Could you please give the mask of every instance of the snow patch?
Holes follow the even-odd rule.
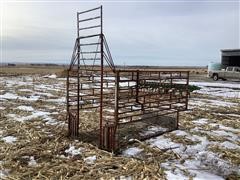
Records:
[[[32,115],[20,118],[19,121],[23,122],[24,121],[34,119],[39,117],[48,118],[48,116],[50,113],[49,112],[39,111],[35,111],[35,113],[34,111]]]
[[[49,117],[49,118],[44,119],[45,122],[46,120],[46,124],[49,125],[55,125],[59,124],[57,121]]]
[[[223,180],[225,179],[221,177],[214,174],[208,172],[204,170],[194,170],[190,169],[193,167],[185,168],[181,166],[184,170],[188,170],[191,176],[192,174],[193,178],[193,180],[207,180],[205,179],[214,180]],[[177,169],[173,170],[169,170],[165,171],[166,175],[166,178],[169,180],[189,180],[190,178],[184,175],[182,171],[181,173],[181,170]]]
[[[6,170],[0,170],[0,178],[4,178],[8,176],[9,173],[8,172],[10,171]]]
[[[128,157],[135,156],[144,150],[141,149],[136,147],[132,147],[130,148],[129,148],[123,151],[122,155],[123,153],[123,155]]]
[[[240,98],[240,90],[236,90],[228,88],[215,88],[205,87],[201,87],[201,89],[199,90],[192,91],[195,93],[204,94],[214,96],[216,96],[230,98]]]
[[[237,171],[237,167],[224,160],[221,159],[218,154],[216,154],[208,150],[209,145],[214,144],[214,142],[209,142],[206,136],[202,136],[192,135],[186,132],[178,131],[177,130],[176,134],[183,135],[192,140],[196,142],[201,142],[193,145],[189,145],[179,144],[174,142],[170,139],[162,136],[152,139],[148,140],[151,146],[156,146],[161,149],[166,149],[170,148],[174,152],[178,154],[181,158],[181,159],[185,160],[183,164],[178,160],[171,162],[162,163],[161,166],[168,170],[175,170],[173,171],[166,171],[167,178],[180,179],[189,179],[189,177],[186,177],[182,171],[185,170],[189,171],[191,176],[195,179],[201,179],[205,177],[211,178],[224,179],[221,177],[214,174],[218,174],[227,175],[234,171]],[[197,169],[208,169],[208,171],[202,171]],[[173,163],[176,168],[172,167]],[[177,146],[179,148],[173,148]]]
[[[51,74],[53,75],[46,75],[42,77],[45,78],[56,79],[57,77],[57,75],[55,74]]]
[[[139,134],[143,136],[153,134],[157,132],[165,132],[169,129],[158,126],[152,126],[148,127],[148,130],[141,133]]]
[[[36,159],[35,161],[34,156],[30,156],[30,161],[28,162],[28,166],[36,166],[37,164]]]
[[[225,101],[216,100],[204,99],[205,100],[201,99],[194,98],[190,99],[189,103],[190,107],[193,106],[193,107],[196,106],[204,106],[215,107],[219,106],[224,107],[229,107],[238,106],[238,103],[227,102]]]
[[[19,116],[15,114],[9,114],[6,116],[13,118],[13,120],[20,122],[22,122],[34,119],[41,117],[41,118],[45,118],[45,119],[49,118],[50,113],[49,112],[39,111],[33,111],[31,115],[23,117],[21,116]]]
[[[240,85],[238,82],[234,83],[235,82],[229,83],[223,82],[219,83],[215,82],[189,82],[190,85],[194,85],[199,87],[202,89],[193,91],[195,93],[210,95],[215,96],[230,98],[240,98]],[[179,81],[178,84],[183,84],[184,82]]]
[[[170,148],[180,147],[181,145],[177,143],[172,142],[171,139],[167,138],[163,137],[165,136],[160,136],[155,138],[154,138],[147,141],[148,142],[150,143],[152,147],[156,147],[155,146],[161,149],[165,149]],[[174,151],[176,150],[175,148]]]
[[[47,99],[46,102],[50,102],[59,103],[65,103],[66,102],[66,98],[64,97],[56,99]]]
[[[203,125],[208,124],[208,119],[202,118],[197,120],[192,121],[193,123],[199,125]]]
[[[54,96],[50,93],[44,92],[36,92],[36,94],[42,96],[52,97]]]
[[[4,95],[0,95],[0,98],[3,99],[17,99],[19,96],[16,95],[11,93],[5,93]]]
[[[0,106],[0,110],[3,110],[7,108],[4,107]]]
[[[97,158],[96,159],[96,155],[92,156],[90,156],[86,158],[84,158],[85,163],[90,164],[94,164],[94,162],[95,162]]]
[[[27,111],[34,111],[34,109],[30,106],[19,106],[16,108],[22,110]]]
[[[216,172],[217,173],[225,175],[228,175],[229,171],[229,169],[233,169],[229,163],[227,161],[220,159],[218,155],[212,152],[206,151],[202,151],[204,152],[199,152],[198,156],[197,157],[199,161],[200,159],[201,164],[205,165],[205,166],[210,168]]]
[[[195,180],[208,180],[206,179],[213,180],[224,180],[224,178],[214,174],[208,173],[210,172],[202,171],[192,170],[189,172],[195,173],[195,176],[197,176],[192,179]]]
[[[220,129],[233,132],[238,133],[240,133],[240,130],[238,129],[236,129],[231,127],[227,127],[223,125],[219,124],[219,129]],[[211,123],[210,125],[215,125]]]
[[[223,130],[216,130],[209,132],[205,132],[207,133],[215,136],[226,137],[228,140],[233,141],[240,141],[240,137],[237,135],[231,132],[227,132]]]
[[[171,133],[176,135],[177,136],[185,136],[190,135],[184,131],[180,130],[174,130],[176,131],[172,131]]]
[[[190,85],[200,86],[207,87],[222,87],[231,88],[240,89],[240,84],[236,82],[237,83],[232,82],[232,83],[221,82],[223,83],[217,82],[189,82]]]
[[[4,137],[1,139],[7,143],[13,143],[18,139],[16,137],[12,136],[8,136]]]
[[[130,176],[121,176],[120,175],[119,180],[131,180],[134,179]]]
[[[227,149],[239,149],[240,151],[240,146],[239,146],[228,141],[223,141],[225,142],[218,144],[221,146]]]
[[[188,177],[183,175],[182,173],[174,171],[175,172],[171,171],[164,171],[166,175],[166,178],[169,180],[189,180],[189,178]]]
[[[82,150],[84,149],[82,148],[80,148],[76,149],[75,146],[70,145],[68,150],[67,148],[65,151],[65,153],[66,153],[72,156],[80,155]]]
[[[0,95],[0,99],[16,100],[19,99],[19,100],[28,101],[35,101],[39,99],[41,97],[39,96],[33,96],[33,95],[28,97],[24,97],[16,95],[17,94],[9,93],[5,93],[4,95]]]

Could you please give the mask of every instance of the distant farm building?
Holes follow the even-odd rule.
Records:
[[[225,50],[221,50],[222,54],[221,64],[225,67],[228,66],[240,66],[240,49],[223,49]]]

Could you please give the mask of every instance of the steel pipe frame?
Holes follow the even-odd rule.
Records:
[[[74,47],[71,64],[67,72],[67,115],[69,136],[74,137],[78,137],[80,115],[79,113],[81,109],[99,109],[99,147],[108,150],[115,150],[118,144],[116,138],[117,132],[117,128],[122,125],[145,120],[152,117],[143,118],[140,116],[149,114],[153,117],[157,117],[176,113],[176,128],[178,128],[179,112],[187,109],[188,103],[188,97],[189,93],[188,89],[189,81],[189,71],[172,71],[142,70],[134,69],[130,70],[116,69],[112,60],[111,54],[104,35],[103,34],[103,28],[102,7],[99,7],[83,12],[84,13],[100,10],[100,33],[87,36],[80,36],[79,30],[86,30],[89,28],[79,27],[79,16],[83,13],[77,13],[77,38]],[[100,51],[93,51],[93,53],[100,53],[100,64],[91,66],[84,63],[84,59],[80,57],[82,46],[88,46],[100,45]],[[174,80],[185,80],[182,91],[187,95],[176,98],[169,90],[173,88],[175,84]],[[97,36],[100,38],[100,42],[87,43],[81,43],[81,39],[91,38]],[[156,92],[151,92],[151,88],[141,87],[142,81],[145,85],[149,81],[148,85],[150,84],[158,86]],[[163,87],[165,94],[160,93],[160,85],[166,85],[169,87]],[[174,107],[174,104],[182,103],[182,108],[178,107]],[[113,113],[106,113],[107,108],[114,110]],[[83,95],[79,93],[89,90],[87,94]],[[121,121],[125,118],[129,118],[130,120],[126,122]],[[132,109],[137,105],[141,107],[141,109]],[[112,116],[114,121],[108,119],[106,116]],[[108,85],[110,84],[115,84],[115,87]],[[73,77],[77,81],[72,82]],[[142,112],[139,114],[135,114],[135,112]],[[103,62],[107,62],[107,67]],[[121,111],[127,108],[127,111]],[[92,84],[95,86],[87,86]],[[123,98],[124,94],[128,94]],[[81,102],[89,102],[85,104]],[[81,65],[82,60],[84,64]],[[127,92],[120,92],[123,90]],[[111,91],[107,93],[104,91]],[[130,83],[136,83],[133,85]],[[157,100],[153,100],[157,97]],[[128,103],[134,103],[129,105]],[[90,61],[94,59],[89,59]],[[167,108],[163,106],[168,106]]]

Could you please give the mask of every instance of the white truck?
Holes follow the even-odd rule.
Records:
[[[213,80],[217,81],[219,79],[225,80],[230,79],[235,79],[240,80],[240,67],[236,67],[230,66],[225,69],[221,70],[213,70],[208,72],[208,76],[211,78],[213,78]]]

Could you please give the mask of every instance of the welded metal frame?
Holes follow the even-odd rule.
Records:
[[[115,150],[118,146],[119,139],[117,139],[118,127],[128,124],[170,114],[176,114],[176,129],[178,125],[179,112],[187,109],[188,103],[188,97],[189,71],[150,71],[133,69],[127,70],[117,69],[114,65],[110,51],[105,37],[103,33],[103,25],[102,6],[96,8],[82,12],[77,12],[77,35],[70,65],[67,71],[67,115],[69,136],[74,137],[79,137],[79,125],[81,121],[80,113],[84,113],[83,110],[96,110],[99,114],[98,137],[99,147],[108,150]],[[84,31],[88,31],[90,29],[98,29],[99,33],[86,35],[80,34]],[[98,14],[84,19],[80,17],[91,12]],[[83,50],[85,46],[96,47],[96,50],[88,51]],[[96,23],[90,26],[82,23],[96,20]],[[159,134],[158,132],[150,136]]]

